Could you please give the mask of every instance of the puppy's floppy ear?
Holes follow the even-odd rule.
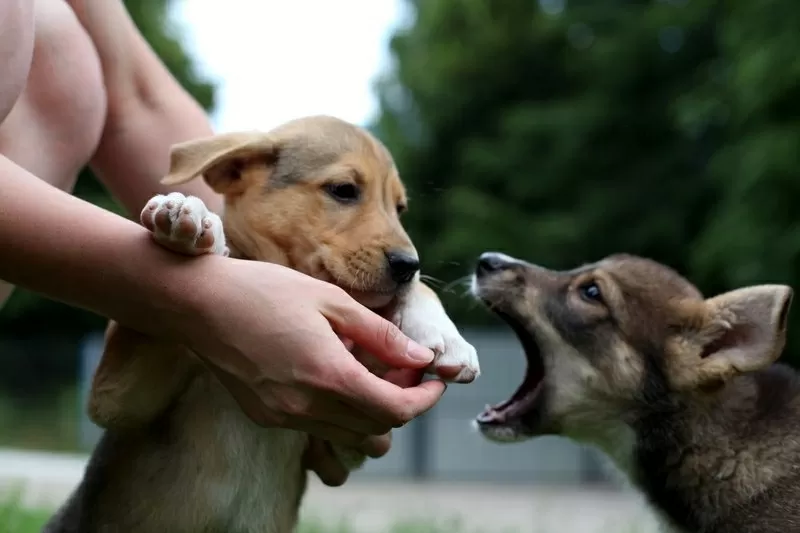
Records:
[[[793,289],[784,285],[757,285],[736,290],[705,300],[707,318],[694,336],[693,342],[699,345],[701,361],[697,367],[696,382],[723,382],[736,374],[756,371],[766,368],[780,357],[785,344],[788,315],[793,297]]]
[[[242,171],[247,162],[254,159],[273,160],[277,152],[275,140],[267,133],[253,131],[228,133],[189,141],[173,145],[170,152],[170,166],[168,175],[160,181],[164,185],[174,185],[184,183],[202,175],[215,191],[222,194],[236,192],[241,186]]]

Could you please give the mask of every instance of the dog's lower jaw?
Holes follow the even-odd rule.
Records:
[[[472,425],[473,429],[481,433],[483,437],[490,441],[501,444],[511,444],[523,442],[533,439],[534,435],[528,435],[522,432],[517,428],[508,426],[490,426],[482,424],[476,420],[472,420]]]

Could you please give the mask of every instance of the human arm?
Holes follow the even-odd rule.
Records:
[[[170,73],[139,32],[121,0],[68,0],[95,46],[100,60],[107,97],[107,117],[100,143],[90,163],[91,168],[129,213],[137,215],[149,198],[156,194],[176,191],[201,198],[213,212],[221,213],[222,199],[200,179],[178,187],[165,187],[159,183],[167,171],[169,149],[174,144],[191,139],[212,135],[212,129],[205,111],[180,85]]]
[[[0,70],[3,82],[0,86],[0,123],[8,115],[22,91],[25,85],[32,61],[34,44],[34,3],[27,0],[6,0],[0,3]]]
[[[323,438],[360,446],[368,435],[382,435],[434,406],[445,386],[436,380],[406,390],[372,375],[353,358],[337,337],[337,332],[397,366],[424,367],[434,358],[431,352],[409,341],[394,326],[356,303],[338,288],[277,265],[212,256],[186,258],[155,245],[145,228],[51,187],[7,159],[0,156],[0,278],[64,302],[99,313],[135,330],[184,344],[204,359],[231,391],[250,417],[262,425],[300,429]]]

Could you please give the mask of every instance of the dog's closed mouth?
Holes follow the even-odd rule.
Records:
[[[351,297],[369,309],[380,313],[381,310],[385,310],[393,306],[396,300],[397,295],[396,291],[370,291],[351,289],[345,289]]]
[[[526,329],[518,320],[507,314],[500,312],[496,313],[511,327],[520,341],[526,357],[527,363],[525,375],[521,384],[508,400],[493,406],[489,406],[475,419],[481,428],[490,429],[494,427],[508,427],[516,429],[523,425],[527,428],[530,424],[530,415],[534,413],[538,406],[545,374],[545,369],[539,346],[533,334]]]

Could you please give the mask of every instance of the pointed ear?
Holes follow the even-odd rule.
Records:
[[[698,339],[702,347],[700,373],[706,377],[724,381],[728,377],[739,373],[752,372],[768,367],[780,357],[785,344],[788,315],[793,297],[793,289],[784,285],[760,285],[735,290],[706,300],[705,304],[709,313],[709,319],[699,333]]]
[[[161,180],[161,184],[170,185],[182,184],[202,175],[210,186],[218,193],[227,194],[242,188],[241,179],[245,164],[252,159],[273,160],[276,152],[276,143],[270,135],[260,132],[235,132],[184,142],[172,146],[170,153],[170,166],[168,175]]]

